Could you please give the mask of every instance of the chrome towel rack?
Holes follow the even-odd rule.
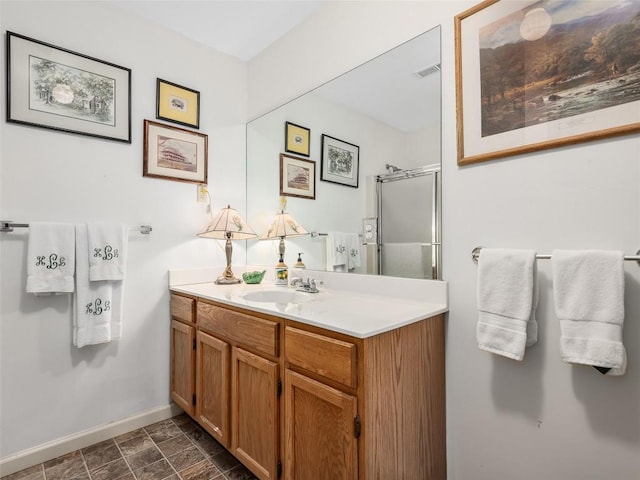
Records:
[[[26,223],[15,223],[10,220],[0,220],[0,232],[12,232],[16,228],[28,228],[30,224]],[[131,230],[138,230],[142,234],[150,234],[153,228],[149,225],[142,225],[136,229]]]
[[[636,253],[636,255],[625,255],[624,258],[625,261],[636,261],[640,266],[640,248]],[[477,265],[480,253],[483,247],[475,247],[472,251],[471,255],[474,263]],[[535,259],[551,259],[553,255],[549,254],[537,254]]]

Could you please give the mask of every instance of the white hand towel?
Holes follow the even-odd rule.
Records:
[[[76,281],[77,287],[74,300],[74,318],[73,341],[75,346],[79,348],[84,346],[109,342],[113,339],[121,337],[122,333],[122,316],[124,285],[124,281],[89,281],[89,263],[87,226],[82,224],[76,226],[76,253],[77,257],[76,274]]]
[[[347,249],[348,257],[347,262],[348,270],[352,270],[361,266],[360,243],[360,239],[358,233],[345,233],[345,242]]]
[[[345,240],[345,235],[341,232],[331,231],[327,233],[326,246],[326,269],[329,271],[343,271],[346,267],[348,261],[347,248]]]
[[[478,303],[479,317],[477,325],[477,341],[480,349],[521,361],[524,357],[525,347],[534,344],[537,340],[537,324],[534,316],[537,296],[535,258],[536,254],[535,250],[493,249],[483,248],[480,253],[478,269]]]
[[[87,223],[88,241],[89,263],[89,277],[91,281],[110,280],[123,280],[125,277],[127,252],[128,232],[128,226],[118,223]]]
[[[57,293],[70,293],[74,291],[75,247],[75,239],[74,226],[70,224],[31,222],[29,228],[29,235],[27,259],[27,274],[26,291],[37,295]]]
[[[553,286],[556,313],[560,321],[561,333],[560,343],[562,360],[568,363],[584,364],[603,368],[610,375],[623,375],[626,369],[626,351],[623,344],[622,333],[624,317],[624,254],[620,251],[587,250],[581,251],[557,250],[552,252]]]

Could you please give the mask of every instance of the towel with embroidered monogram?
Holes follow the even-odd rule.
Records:
[[[91,281],[114,280],[122,280],[125,278],[126,268],[128,233],[128,227],[120,223],[87,223],[89,266],[89,277]]]
[[[72,224],[37,222],[31,222],[29,226],[29,234],[27,260],[27,271],[26,292],[38,295],[44,295],[70,293],[74,291],[75,250],[75,230]]]

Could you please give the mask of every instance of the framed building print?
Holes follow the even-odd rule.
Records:
[[[143,176],[161,178],[178,181],[202,184],[207,184],[208,146],[208,135],[148,120],[144,120]]]
[[[111,63],[12,32],[6,32],[6,39],[6,105],[8,122],[117,141],[131,143],[131,70]]]
[[[314,161],[304,159],[284,154],[280,154],[280,195],[287,196],[315,199],[315,167],[316,165]]]

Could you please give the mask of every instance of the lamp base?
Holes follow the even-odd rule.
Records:
[[[241,280],[235,276],[229,277],[222,275],[216,279],[214,283],[219,285],[223,285],[236,284],[241,283]]]
[[[214,283],[216,284],[223,285],[236,284],[241,283],[241,280],[235,276],[231,268],[231,266],[228,262],[228,264],[224,271],[222,275],[217,278]]]

